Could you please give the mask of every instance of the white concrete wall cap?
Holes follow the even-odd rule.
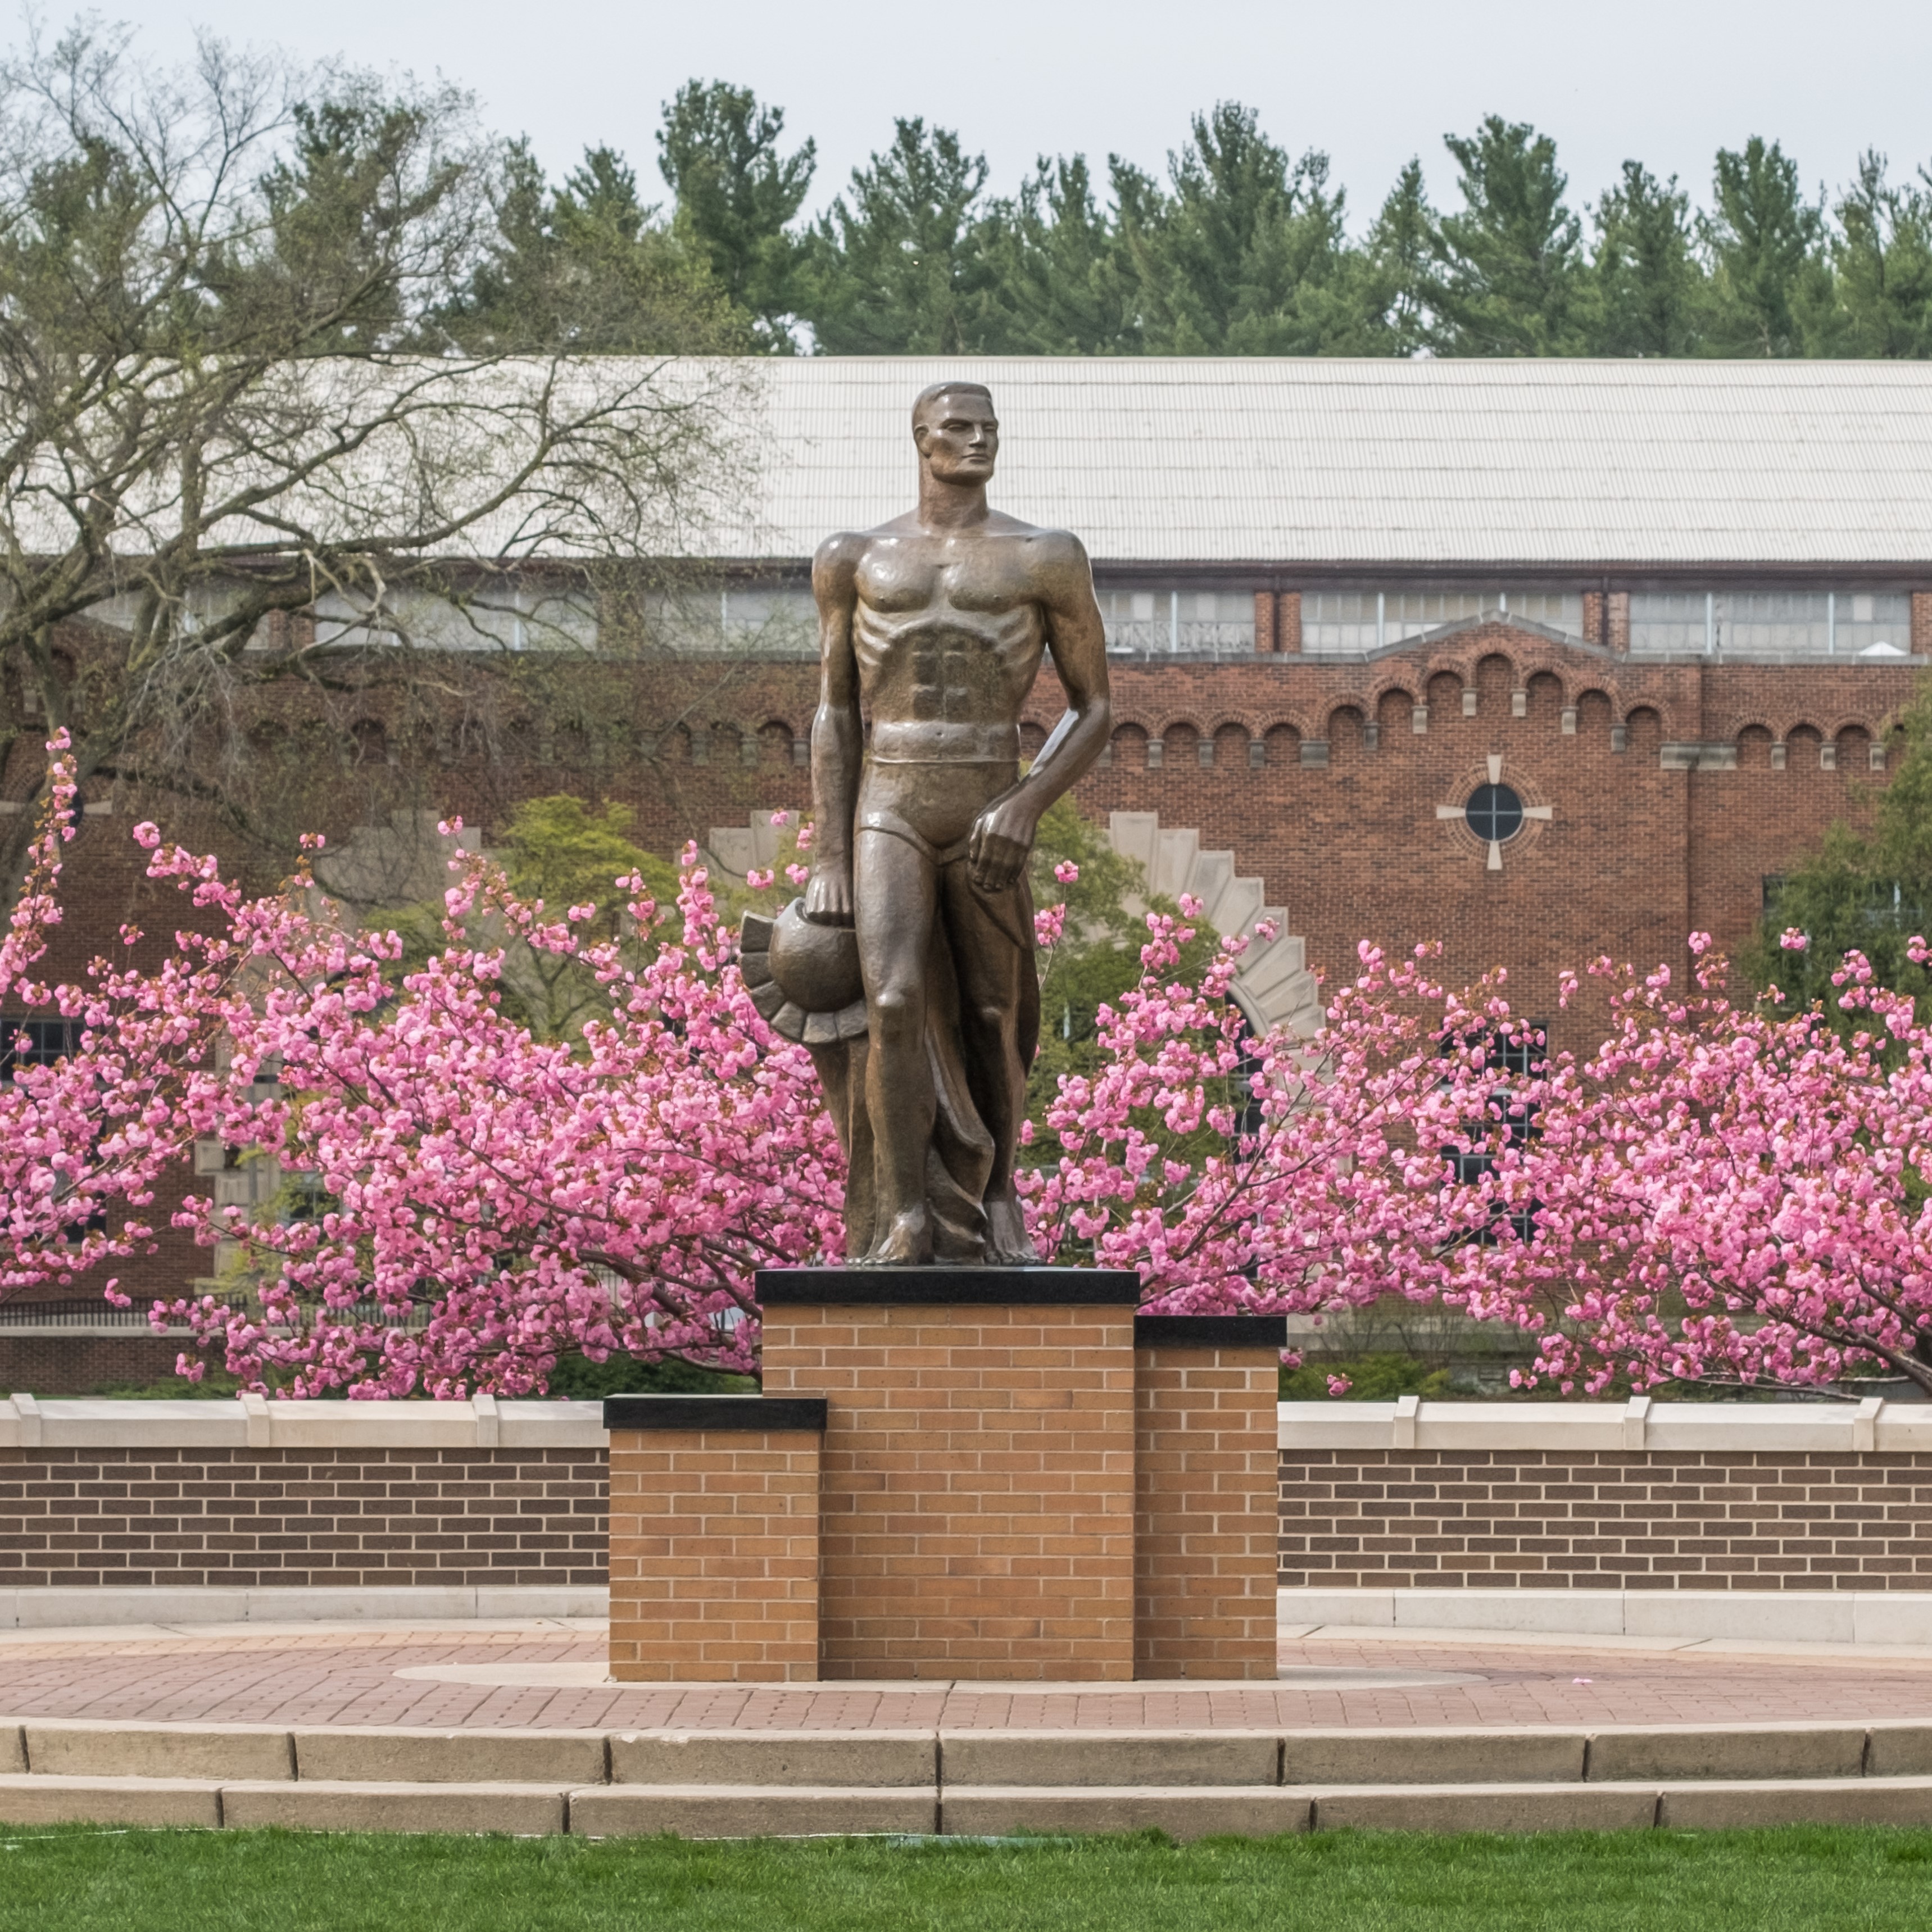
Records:
[[[1880,1454],[1932,1453],[1932,1404],[1799,1402],[1694,1404],[1654,1402],[1640,1415],[1624,1403],[1417,1402],[1298,1402],[1278,1404],[1278,1446],[1285,1450],[1392,1448],[1469,1450],[1576,1452],[1637,1449],[1680,1452],[1850,1453],[1868,1442]],[[472,1402],[268,1401],[255,1408],[254,1433],[273,1450],[467,1448],[603,1449],[608,1442],[597,1401],[488,1401],[481,1414]],[[251,1447],[250,1416],[241,1400],[130,1401],[0,1399],[0,1448]]]
[[[1868,1445],[1882,1453],[1932,1453],[1932,1404],[1816,1402],[1688,1403],[1426,1402],[1407,1397],[1401,1402],[1286,1402],[1278,1404],[1278,1446],[1283,1450],[1394,1448],[1567,1452],[1628,1450],[1678,1452],[1849,1453]]]
[[[1419,1448],[1540,1449],[1550,1447],[1552,1424],[1561,1432],[1562,1448],[1620,1449],[1624,1442],[1624,1408],[1618,1404],[1589,1405],[1460,1402],[1421,1404],[1417,1413],[1415,1444]]]
[[[0,1448],[250,1448],[278,1450],[468,1448],[602,1448],[608,1442],[598,1402],[488,1402],[482,1414],[471,1402],[398,1402],[52,1400],[35,1405],[35,1413],[23,1415],[18,1399],[0,1403]]]

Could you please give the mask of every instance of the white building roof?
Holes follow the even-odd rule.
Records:
[[[744,508],[692,535],[690,550],[724,560],[803,559],[833,530],[871,526],[910,506],[915,478],[908,406],[922,386],[950,375],[988,384],[1003,425],[995,503],[1015,515],[1079,534],[1097,563],[1563,569],[1780,566],[1932,568],[1932,363],[910,357],[776,358],[759,364],[744,394],[760,472]]]

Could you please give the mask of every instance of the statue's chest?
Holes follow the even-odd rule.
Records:
[[[946,616],[998,619],[1030,605],[1035,598],[1023,571],[998,551],[975,550],[964,554],[898,553],[869,557],[860,570],[857,588],[862,602],[884,616]]]

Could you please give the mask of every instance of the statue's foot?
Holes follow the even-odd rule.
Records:
[[[988,1226],[986,1259],[991,1264],[1003,1266],[1039,1266],[1041,1258],[1025,1228],[1024,1220],[1017,1198],[989,1199],[986,1204]]]
[[[908,1210],[894,1216],[864,1259],[866,1266],[919,1266],[932,1261],[932,1234],[928,1215],[923,1208]]]

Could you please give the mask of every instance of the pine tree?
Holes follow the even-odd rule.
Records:
[[[1436,314],[1435,346],[1447,354],[1533,356],[1576,353],[1582,344],[1579,304],[1584,272],[1579,221],[1563,200],[1568,178],[1557,166],[1555,142],[1526,124],[1508,123],[1492,114],[1471,138],[1446,134],[1444,142],[1458,163],[1463,211],[1442,218],[1433,236],[1437,272],[1430,302]]]
[[[1886,182],[1886,158],[1874,152],[1861,156],[1857,178],[1837,205],[1839,230],[1832,248],[1845,352],[1859,356],[1924,358],[1932,355],[1932,177],[1922,170],[1922,182],[1895,188]]]
[[[657,140],[661,171],[676,197],[675,229],[707,261],[712,273],[735,307],[752,318],[758,346],[786,353],[794,346],[792,324],[799,309],[798,275],[806,244],[789,230],[806,196],[815,168],[815,145],[808,139],[788,158],[778,152],[785,118],[782,109],[761,106],[752,90],[693,80],[682,87],[667,108]]]
[[[811,259],[803,278],[805,311],[820,350],[828,353],[962,353],[975,346],[976,299],[985,280],[980,257],[980,198],[988,173],[985,159],[964,152],[957,134],[916,119],[897,119],[892,145],[852,175],[850,185],[814,230]]]
[[[589,353],[723,352],[750,346],[746,330],[700,255],[685,246],[638,197],[634,175],[619,154],[607,148],[592,148],[559,188],[550,190],[526,142],[511,144],[495,197],[496,235],[460,298],[438,314],[436,331],[470,351],[529,351],[560,348]]]
[[[1591,279],[1588,329],[1590,352],[1610,356],[1676,357],[1696,354],[1703,346],[1710,322],[1711,293],[1708,274],[1698,256],[1688,198],[1673,177],[1662,184],[1637,161],[1624,161],[1620,184],[1603,194],[1595,211],[1597,244]]]
[[[1412,158],[1406,165],[1377,216],[1358,262],[1358,298],[1362,334],[1358,353],[1412,356],[1429,344],[1432,320],[1429,307],[1433,262],[1432,239],[1438,218],[1428,200],[1419,159]]]
[[[975,334],[985,352],[1054,355],[1132,353],[1140,345],[1130,271],[1108,216],[1095,202],[1087,158],[1077,155],[1050,161],[1042,156],[1014,200],[993,202],[986,217],[980,248],[986,280]]]
[[[1168,190],[1120,199],[1121,230],[1138,283],[1146,348],[1156,353],[1309,354],[1331,350],[1352,335],[1358,314],[1346,286],[1343,194],[1328,188],[1328,158],[1312,150],[1297,162],[1259,131],[1255,110],[1225,102],[1192,121],[1192,140],[1169,163]]]
[[[1803,198],[1796,163],[1778,145],[1753,136],[1742,152],[1718,151],[1714,179],[1714,210],[1700,225],[1714,263],[1714,321],[1710,343],[1715,352],[1729,356],[1787,357],[1808,353],[1832,334],[1833,300],[1822,193],[1817,205]]]

